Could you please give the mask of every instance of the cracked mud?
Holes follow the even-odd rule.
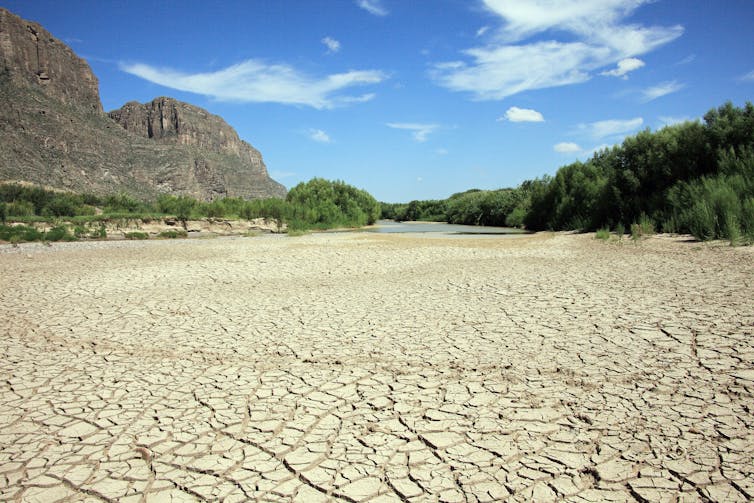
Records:
[[[458,501],[745,501],[754,498],[754,257],[752,249],[702,245],[664,237],[620,245],[601,243],[586,236],[544,235],[499,239],[443,239],[369,235],[314,235],[305,237],[97,243],[4,248],[0,252],[0,499],[4,501]]]

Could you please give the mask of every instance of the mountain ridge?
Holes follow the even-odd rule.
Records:
[[[118,109],[105,114],[99,97],[98,80],[87,63],[37,23],[25,20],[0,7],[0,164],[0,180],[29,182],[55,188],[104,194],[122,191],[150,199],[160,194],[187,195],[203,200],[211,200],[222,197],[260,198],[285,196],[286,188],[270,178],[260,152],[239,137],[235,130],[220,117],[201,108],[169,97],[159,97],[147,103],[128,102]]]

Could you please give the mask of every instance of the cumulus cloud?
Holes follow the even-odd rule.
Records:
[[[326,109],[370,100],[374,97],[373,93],[358,95],[342,94],[346,88],[380,83],[387,78],[383,72],[375,70],[351,71],[319,77],[309,76],[286,64],[269,64],[261,60],[251,59],[217,71],[192,74],[169,68],[161,68],[139,63],[119,65],[122,70],[156,84],[170,88],[203,95],[222,101],[247,103],[252,102],[269,102],[285,104],[310,106],[316,109]]]
[[[647,102],[652,101],[663,96],[676,92],[685,87],[685,85],[677,82],[678,81],[668,81],[646,89],[642,93],[642,101]]]
[[[553,146],[554,151],[561,153],[577,153],[582,151],[581,147],[578,144],[570,142],[560,142]]]
[[[609,137],[623,136],[635,131],[641,127],[645,121],[640,117],[626,120],[620,120],[612,119],[583,124],[578,125],[578,130],[594,139],[608,138]]]
[[[339,41],[331,37],[327,36],[320,41],[328,48],[328,53],[336,53],[340,51],[341,45]]]
[[[317,142],[324,143],[331,143],[332,141],[328,134],[322,130],[318,129],[310,129],[308,133],[310,138],[311,139]]]
[[[544,122],[544,118],[542,114],[536,110],[519,108],[514,106],[507,110],[503,117],[499,118],[498,121],[507,120],[511,122]]]
[[[356,4],[361,8],[373,15],[382,17],[386,16],[389,12],[382,4],[382,0],[356,0]]]
[[[679,37],[683,31],[683,27],[647,27],[623,22],[639,6],[651,0],[483,0],[486,8],[501,19],[502,26],[497,32],[495,41],[490,45],[463,50],[463,58],[456,61],[436,63],[431,70],[431,75],[438,84],[451,90],[469,92],[477,100],[498,100],[524,91],[580,83],[590,79],[593,72],[651,51]],[[525,42],[530,36],[548,34],[548,40],[538,36],[536,41]]]
[[[642,60],[635,58],[627,58],[618,62],[617,66],[614,70],[604,71],[600,75],[609,76],[613,76],[625,79],[627,79],[627,74],[632,71],[636,70],[646,65]]]
[[[415,141],[420,142],[425,142],[430,134],[437,130],[440,126],[436,124],[408,123],[386,123],[387,126],[394,129],[407,130],[412,132],[412,135]]]

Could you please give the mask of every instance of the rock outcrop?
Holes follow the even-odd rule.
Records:
[[[239,138],[235,130],[221,118],[195,106],[169,98],[158,98],[147,104],[131,102],[108,114],[103,113],[98,91],[98,82],[87,63],[38,24],[24,20],[0,7],[0,181],[25,181],[62,189],[103,193],[123,191],[144,197],[153,197],[161,193],[182,194],[208,200],[226,196],[250,198],[285,197],[285,187],[270,178],[259,151]]]

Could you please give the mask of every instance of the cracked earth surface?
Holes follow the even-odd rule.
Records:
[[[478,501],[745,501],[754,498],[754,254],[753,249],[703,245],[665,237],[620,245],[564,234],[503,238],[444,239],[344,234],[281,238],[251,238],[3,247],[0,255],[0,500],[6,501]]]

